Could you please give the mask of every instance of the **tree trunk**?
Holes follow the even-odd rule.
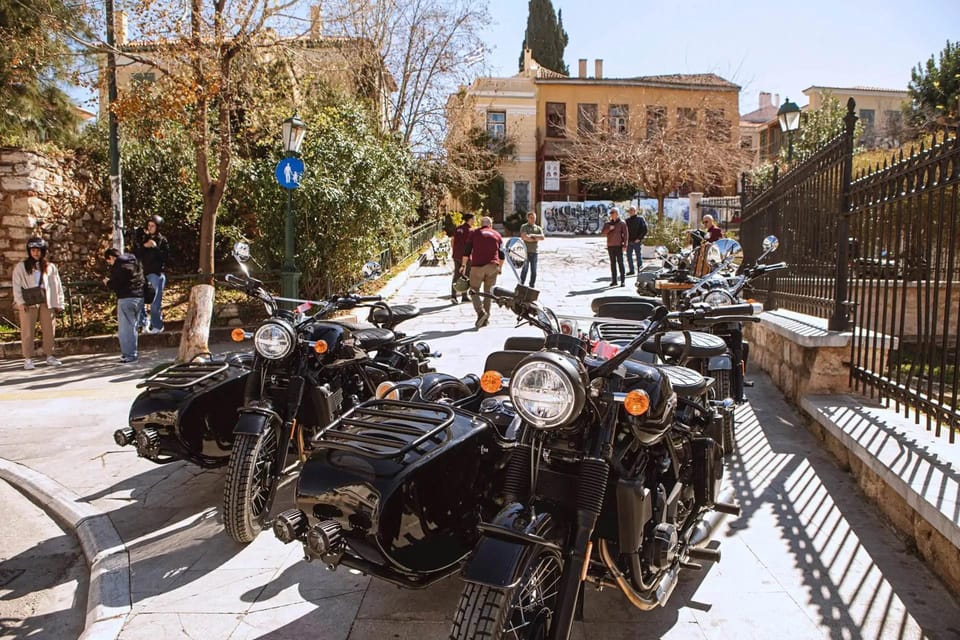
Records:
[[[665,212],[664,208],[665,204],[665,197],[661,195],[657,196],[658,209],[657,214],[658,218],[658,222],[663,222],[665,216]]]
[[[184,322],[177,360],[179,362],[187,362],[197,355],[209,352],[208,344],[210,323],[212,318],[215,288],[209,284],[198,284],[191,289],[187,313]]]

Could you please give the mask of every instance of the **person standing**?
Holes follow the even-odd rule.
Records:
[[[144,303],[143,297],[145,280],[142,269],[135,255],[127,253],[122,254],[114,248],[105,250],[104,257],[110,268],[110,274],[104,281],[107,287],[115,292],[117,300],[118,337],[121,349],[121,363],[134,363],[138,361],[138,337],[136,328]]]
[[[484,292],[489,294],[494,286],[501,270],[504,257],[501,235],[492,228],[492,219],[485,215],[481,220],[481,226],[472,232],[466,245],[464,255],[461,259],[460,273],[465,272],[469,259],[470,267],[469,276],[471,292],[478,292],[482,283]],[[472,302],[478,317],[475,326],[479,328],[489,324],[492,300],[488,297],[481,299],[479,295],[472,295]]]
[[[538,244],[545,239],[542,227],[536,224],[536,213],[530,212],[526,215],[527,221],[520,229],[521,238],[524,242],[526,247],[527,259],[521,270],[520,279],[521,284],[525,284],[527,275],[529,270],[530,276],[530,287],[535,288],[537,275],[538,257]]]
[[[161,333],[164,329],[162,314],[162,297],[166,282],[165,271],[165,264],[168,256],[169,246],[168,242],[159,229],[163,221],[162,217],[153,214],[146,222],[143,228],[136,230],[133,253],[141,264],[147,282],[149,282],[154,292],[153,298],[145,301],[145,306],[141,311],[138,320],[138,327],[142,327],[146,333]],[[150,305],[150,317],[148,322],[146,314],[146,305]]]
[[[631,206],[628,210],[628,216],[626,222],[628,232],[627,257],[628,268],[627,275],[632,275],[637,272],[642,268],[642,252],[643,242],[648,230],[647,224],[643,216],[637,214],[637,207]],[[635,272],[634,255],[636,256],[636,270]]]
[[[628,231],[627,226],[619,216],[619,210],[615,207],[610,210],[610,218],[604,225],[601,231],[606,238],[607,251],[610,259],[611,277],[611,286],[618,286],[618,269],[619,271],[619,286],[625,286],[625,279],[623,253],[628,243]]]
[[[470,213],[463,213],[461,218],[462,224],[455,228],[452,234],[452,245],[451,249],[453,258],[454,267],[451,286],[451,295],[453,303],[456,304],[461,301],[468,303],[469,299],[467,292],[462,292],[462,298],[454,286],[461,276],[461,272],[458,267],[461,263],[463,259],[466,246],[473,230],[472,225],[474,214]],[[465,272],[463,273],[463,277],[469,277],[470,267],[468,262]]]
[[[61,280],[56,265],[46,260],[48,244],[42,237],[32,237],[26,243],[27,257],[15,266],[12,275],[12,282],[14,305],[19,312],[21,340],[25,371],[35,369],[34,361],[35,326],[39,318],[42,335],[43,350],[46,355],[46,363],[51,366],[59,366],[63,363],[54,356],[55,340],[55,316],[63,311],[64,297]]]
[[[702,220],[706,233],[706,241],[711,243],[721,239],[723,236],[722,230],[716,225],[712,216],[708,214],[703,216]]]

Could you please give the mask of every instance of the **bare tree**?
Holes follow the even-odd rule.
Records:
[[[643,129],[632,127],[627,131],[612,131],[608,126],[598,126],[593,132],[567,133],[572,141],[565,146],[561,159],[564,171],[571,177],[592,183],[641,190],[658,200],[658,221],[664,217],[664,198],[684,185],[704,189],[733,184],[741,169],[749,163],[749,157],[732,138],[728,122],[703,118],[668,123],[661,122]]]
[[[357,48],[356,56],[380,56],[396,83],[397,89],[389,98],[389,108],[386,118],[388,129],[399,136],[404,143],[423,150],[437,150],[442,144],[447,97],[468,80],[468,74],[475,75],[484,58],[484,49],[480,31],[490,23],[486,0],[333,0],[325,5],[325,12],[332,17],[332,29],[349,38],[349,42],[372,43],[372,47]]]

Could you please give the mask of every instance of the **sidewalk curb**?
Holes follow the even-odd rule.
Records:
[[[77,495],[47,476],[18,463],[0,457],[0,477],[26,495],[59,521],[74,531],[80,543],[89,568],[89,582],[87,598],[87,612],[84,632],[80,635],[81,640],[104,640],[117,638],[132,607],[129,558],[127,549],[108,516],[91,505],[80,501]]]

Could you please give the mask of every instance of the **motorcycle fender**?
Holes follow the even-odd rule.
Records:
[[[261,410],[257,410],[241,409],[236,425],[233,431],[234,435],[247,435],[258,436],[262,434],[271,420],[279,418],[274,413]]]
[[[549,513],[542,513],[530,520],[527,512],[522,505],[515,503],[504,508],[493,521],[491,528],[486,528],[461,574],[462,579],[467,582],[497,588],[511,588],[520,581],[528,556],[535,551],[536,542],[523,540],[518,537],[498,534],[493,528],[499,528],[522,535],[535,536],[546,530],[550,519]]]
[[[728,354],[722,354],[724,355],[714,356],[709,358],[708,369],[710,371],[725,370],[732,370],[732,357]]]

